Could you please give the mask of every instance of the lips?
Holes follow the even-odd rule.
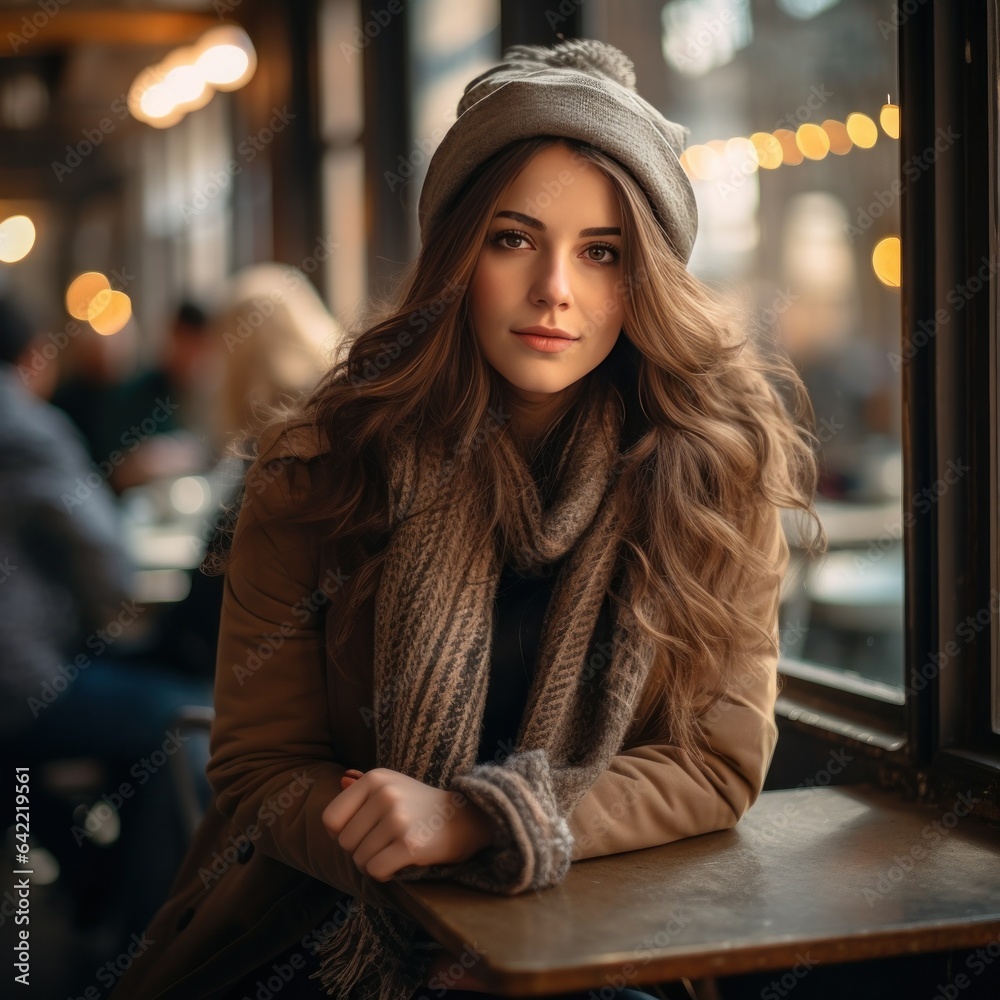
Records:
[[[570,349],[576,340],[563,331],[536,327],[526,331],[512,331],[512,335],[516,336],[518,340],[532,351],[544,354],[556,354]],[[546,333],[535,333],[536,329],[545,329]]]
[[[543,326],[533,326],[527,328],[511,331],[516,334],[526,334],[564,340],[572,341],[579,339],[566,331],[559,328],[547,328]]]

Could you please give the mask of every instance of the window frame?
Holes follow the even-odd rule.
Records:
[[[933,147],[940,130],[951,128],[959,137],[918,176],[905,179],[901,196],[904,557],[905,705],[891,707],[858,691],[816,683],[791,661],[783,660],[778,712],[780,727],[805,738],[819,749],[832,742],[862,751],[861,762],[843,780],[857,781],[861,770],[884,785],[903,786],[916,796],[945,797],[962,790],[979,799],[978,815],[1000,819],[996,780],[1000,767],[1000,736],[993,729],[1000,711],[1000,622],[991,605],[1000,602],[1000,553],[995,522],[1000,486],[997,378],[998,292],[992,279],[977,292],[963,292],[978,268],[988,264],[991,279],[1000,263],[998,212],[1000,179],[998,83],[1000,79],[1000,0],[953,3],[931,0],[899,22],[900,168]],[[929,510],[918,513],[912,500],[937,483],[945,487]],[[988,624],[976,629],[976,615],[989,608]],[[928,337],[928,318],[938,321]]]

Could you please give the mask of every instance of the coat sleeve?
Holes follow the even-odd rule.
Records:
[[[214,693],[215,714],[207,773],[219,810],[249,836],[257,850],[356,898],[396,910],[383,888],[356,866],[351,856],[325,830],[321,817],[326,805],[341,792],[340,780],[347,766],[333,759],[326,679],[325,612],[341,583],[336,571],[319,580],[319,548],[316,526],[297,524],[290,517],[309,479],[309,463],[284,455],[277,462],[278,446],[266,451],[262,451],[247,477],[248,489],[236,523],[224,587]]]
[[[788,564],[789,550],[776,507],[764,545],[776,574],[756,585],[754,606],[760,622],[774,637],[773,648],[759,657],[759,668],[737,683],[735,691],[718,701],[702,718],[704,760],[700,761],[646,731],[616,756],[569,817],[574,841],[572,861],[661,845],[691,836],[734,827],[760,793],[778,739],[773,709],[777,695],[778,615],[781,582]]]

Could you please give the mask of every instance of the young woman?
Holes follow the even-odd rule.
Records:
[[[779,509],[811,510],[816,474],[807,400],[791,366],[763,358],[685,267],[697,229],[694,195],[678,160],[686,133],[635,94],[631,63],[610,45],[583,41],[510,49],[501,65],[469,83],[455,123],[432,159],[420,198],[423,247],[393,312],[361,332],[298,413],[267,428],[251,471],[229,558],[217,666],[210,780],[216,796],[171,892],[114,998],[242,997],[280,977],[283,994],[396,1000],[484,989],[474,967],[466,974],[402,913],[385,882],[444,877],[505,896],[557,885],[574,861],[656,845],[733,826],[759,794],[774,746],[779,587],[788,557]],[[769,375],[780,375],[796,405],[793,416]]]

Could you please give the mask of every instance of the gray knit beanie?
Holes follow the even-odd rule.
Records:
[[[418,214],[423,240],[452,204],[466,182],[480,165],[513,142],[539,136],[554,136],[586,142],[609,155],[630,171],[647,195],[676,255],[687,264],[697,232],[697,209],[692,185],[679,161],[689,129],[669,120],[636,93],[633,62],[614,46],[595,40],[566,40],[551,47],[520,45],[507,49],[502,62],[468,83],[457,110],[458,118],[443,139],[431,159],[419,199]]]

